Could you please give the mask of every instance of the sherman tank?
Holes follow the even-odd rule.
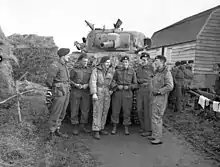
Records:
[[[138,64],[139,58],[139,53],[144,51],[151,47],[151,40],[142,33],[137,31],[126,31],[121,28],[122,22],[119,18],[115,24],[113,24],[113,29],[106,29],[105,27],[101,28],[95,28],[94,25],[85,20],[86,24],[90,27],[91,31],[88,33],[87,37],[82,37],[82,43],[75,41],[74,45],[80,52],[73,52],[71,58],[72,56],[72,65],[74,65],[78,57],[82,52],[87,53],[90,59],[89,65],[96,66],[99,62],[102,57],[107,55],[111,57],[112,71],[114,71],[115,67],[120,65],[120,60],[122,56],[128,55],[130,59],[131,64],[135,69]],[[140,124],[137,118],[136,107],[136,94],[134,93],[133,109],[132,116],[132,122],[136,124]],[[111,114],[111,107],[110,112]]]
[[[77,49],[81,52],[85,52],[91,59],[91,65],[95,65],[100,62],[99,61],[102,56],[106,56],[107,55],[111,57],[112,64],[113,66],[117,66],[122,56],[129,55],[130,58],[133,65],[138,61],[138,53],[139,53],[147,49],[151,46],[151,42],[150,38],[147,38],[143,33],[135,31],[126,31],[121,28],[122,22],[119,18],[115,24],[113,24],[113,29],[106,29],[104,25],[103,28],[95,28],[94,25],[85,20],[86,24],[90,27],[91,31],[88,33],[87,37],[83,37],[82,39],[82,43],[75,41],[74,45],[75,45]],[[75,52],[73,57],[76,58],[78,57],[79,53]]]

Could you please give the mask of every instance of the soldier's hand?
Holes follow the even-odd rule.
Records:
[[[109,94],[112,95],[113,93],[113,91],[109,91]]]
[[[119,90],[122,90],[123,88],[123,86],[121,85],[119,85],[117,86]]]
[[[98,98],[97,94],[93,94],[92,99],[94,100],[98,100]]]
[[[84,88],[82,89],[87,89],[88,88],[88,84],[84,84],[82,87]]]
[[[124,89],[127,90],[130,88],[128,86],[124,86]]]
[[[158,91],[154,91],[152,92],[154,96],[157,96],[162,94]]]

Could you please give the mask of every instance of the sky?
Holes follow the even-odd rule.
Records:
[[[90,29],[86,24],[84,20],[88,21],[95,24],[95,28],[101,28],[105,25],[106,28],[113,28],[113,25],[119,17],[123,23],[121,27],[125,30],[133,30],[143,32],[147,37],[151,37],[153,33],[180,20],[208,9],[220,5],[220,0],[107,0],[109,1],[103,0],[1,0],[0,19],[0,25],[6,36],[16,33],[21,34],[36,34],[42,36],[53,36],[58,47],[69,47],[72,51],[76,50],[74,46],[74,41],[78,41],[81,42],[82,37],[86,37]]]

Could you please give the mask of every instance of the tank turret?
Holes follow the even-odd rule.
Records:
[[[149,48],[151,44],[151,40],[144,35],[143,33],[135,31],[125,31],[121,28],[122,22],[119,18],[115,24],[113,29],[107,29],[103,27],[103,28],[95,28],[94,24],[91,23],[85,20],[86,24],[90,27],[91,30],[87,37],[83,42],[84,43],[75,42],[75,46],[76,46],[78,50],[80,50],[84,52],[106,52],[110,51],[111,52],[116,51],[123,52],[127,52],[132,53],[130,52],[136,53],[142,50]]]

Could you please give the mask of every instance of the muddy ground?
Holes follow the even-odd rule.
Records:
[[[174,166],[189,167],[211,167],[220,166],[216,160],[220,159],[219,152],[220,136],[218,132],[220,126],[219,121],[205,117],[201,115],[196,115],[200,112],[189,109],[181,113],[177,113],[167,110],[163,120],[166,127],[164,134],[164,144],[160,146],[152,146],[147,139],[140,137],[137,132],[139,127],[134,125],[131,129],[132,134],[129,136],[124,136],[122,128],[117,136],[103,136],[100,141],[94,140],[90,134],[80,134],[78,137],[71,134],[72,126],[66,123],[63,124],[62,130],[71,136],[67,139],[63,139],[56,137],[52,142],[46,142],[45,138],[48,132],[46,126],[45,121],[48,114],[42,97],[28,97],[22,101],[22,113],[23,123],[18,123],[16,112],[16,104],[9,110],[5,109],[1,111],[0,126],[0,166],[5,167],[13,166],[14,167],[62,167],[97,167],[101,166],[108,167],[140,166],[157,167],[170,167]],[[109,132],[111,127],[108,124]]]

